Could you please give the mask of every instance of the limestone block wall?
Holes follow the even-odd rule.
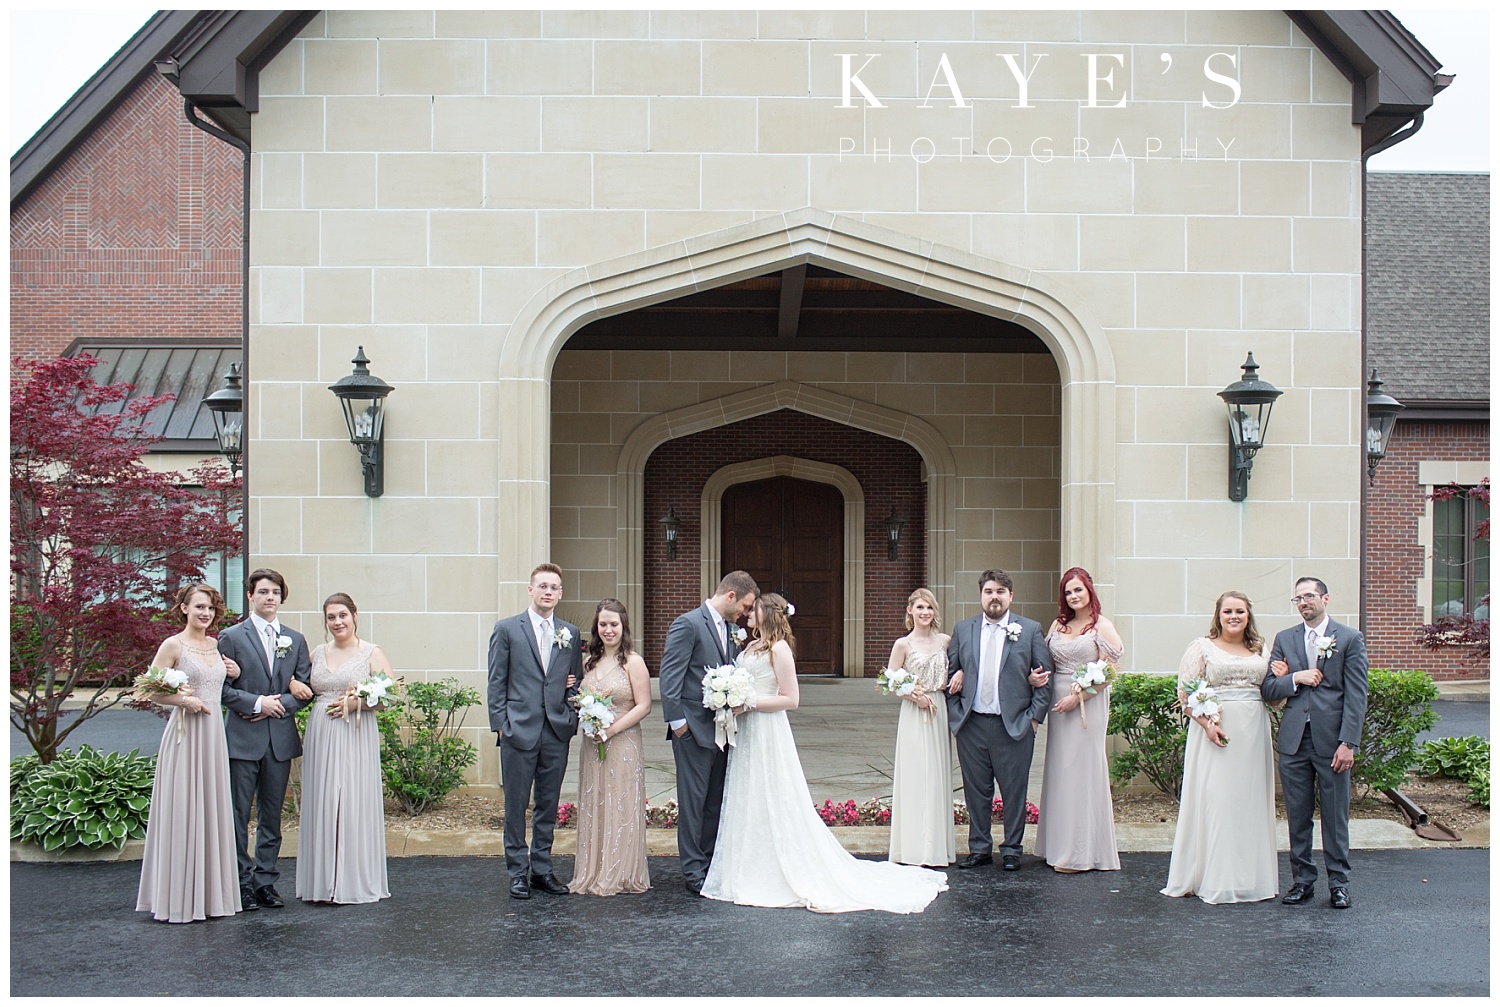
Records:
[[[1059,564],[1091,563],[1139,668],[1171,669],[1222,588],[1246,589],[1268,629],[1290,622],[1293,571],[1315,566],[1336,590],[1341,620],[1358,610],[1360,145],[1347,82],[1280,11],[1056,12],[533,12],[332,11],[321,14],[263,70],[253,136],[249,487],[253,559],[278,563],[293,581],[292,619],[328,589],[349,589],[368,610],[368,635],[387,645],[398,668],[477,681],[493,614],[522,608],[526,573],[550,552],[553,497],[576,491],[553,477],[554,364],[564,340],[589,318],[768,270],[798,257],[1020,321],[1053,347],[1058,378]],[[328,385],[344,373],[358,343],[391,384],[386,497],[367,500]],[[1249,349],[1282,395],[1244,505],[1225,498],[1225,416],[1215,392],[1235,379]],[[845,81],[841,54],[859,54],[852,67],[878,107]],[[1030,75],[1025,100],[1001,53]],[[604,476],[576,476],[595,495]]]

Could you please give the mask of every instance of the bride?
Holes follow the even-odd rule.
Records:
[[[845,850],[816,814],[799,760],[786,712],[798,706],[798,688],[786,600],[771,592],[756,599],[748,624],[758,637],[736,660],[754,676],[756,702],[738,713],[737,742],[729,761],[717,841],[702,893],[703,897],[750,906],[799,907],[830,913],[872,910],[902,913],[921,912],[947,885],[944,873],[887,862],[857,860]]]

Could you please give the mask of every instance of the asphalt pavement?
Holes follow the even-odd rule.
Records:
[[[160,924],[133,910],[140,865],[135,863],[11,864],[11,995],[508,995],[512,996],[693,995],[859,996],[868,995],[1192,995],[1487,996],[1490,991],[1488,850],[1357,851],[1353,859],[1352,910],[1332,910],[1320,880],[1316,901],[1294,908],[1271,902],[1220,906],[1161,896],[1169,857],[1158,853],[1122,854],[1122,871],[1059,876],[1030,856],[1020,872],[949,870],[950,889],[918,916],[867,912],[839,915],[734,906],[690,897],[681,886],[675,858],[651,858],[652,890],[641,895],[544,897],[516,903],[505,896],[503,861],[497,858],[394,858],[389,861],[390,899],[364,906],[310,906],[291,900],[295,862],[283,860],[282,892],[289,906],[188,925]],[[560,878],[571,875],[571,858],[556,858]],[[68,949],[64,966],[50,950]]]

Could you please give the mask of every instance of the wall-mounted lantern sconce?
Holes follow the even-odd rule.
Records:
[[[1228,498],[1239,503],[1247,498],[1250,474],[1255,454],[1264,446],[1271,413],[1275,400],[1282,394],[1281,390],[1259,378],[1258,369],[1252,354],[1248,354],[1241,379],[1218,393],[1226,404],[1229,420],[1229,437]]]
[[[667,557],[669,561],[675,560],[677,556],[678,532],[681,521],[675,514],[673,506],[669,505],[668,513],[657,521],[662,526],[667,550]]]
[[[350,439],[360,452],[365,481],[366,496],[379,497],[383,492],[383,434],[384,400],[394,387],[371,374],[361,345],[352,361],[355,366],[352,373],[328,387],[339,399],[343,410]]]
[[[240,472],[244,446],[243,437],[243,396],[240,371],[238,362],[231,362],[224,376],[224,387],[205,397],[202,404],[210,411],[215,429],[215,436],[220,450],[230,465],[232,478],[237,478]]]
[[[1386,454],[1398,414],[1405,407],[1402,403],[1383,392],[1383,382],[1378,379],[1378,371],[1372,368],[1367,388],[1366,410],[1367,414],[1366,445],[1369,485],[1373,486],[1376,467]]]
[[[898,514],[893,506],[890,514],[885,523],[887,535],[888,555],[888,560],[895,561],[898,557],[898,545],[902,527],[908,522],[905,518]]]

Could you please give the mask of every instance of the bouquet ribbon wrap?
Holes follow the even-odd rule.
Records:
[[[726,743],[730,748],[736,747],[736,736],[737,730],[736,719],[730,708],[724,707],[717,710],[715,714],[715,740],[717,747],[721,750],[725,749]]]

